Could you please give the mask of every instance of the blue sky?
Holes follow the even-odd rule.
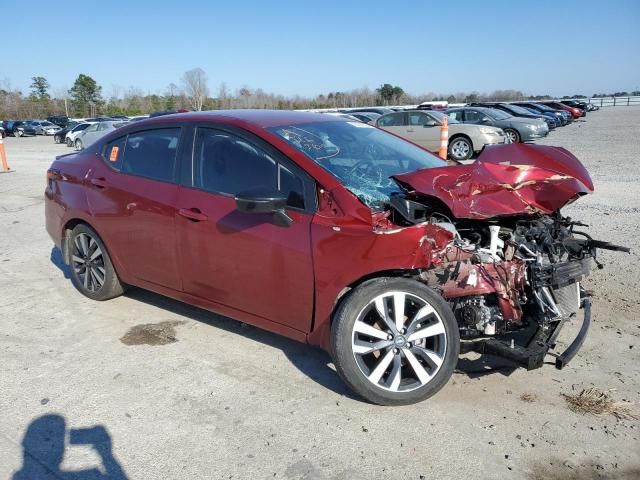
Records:
[[[640,0],[578,1],[491,1],[320,0],[312,1],[211,1],[117,0],[56,2],[32,0],[19,10],[3,8],[2,36],[6,42],[0,65],[0,78],[27,92],[32,75],[46,76],[54,90],[70,87],[79,73],[91,74],[102,86],[105,97],[117,86],[125,89],[133,85],[151,93],[163,93],[170,82],[178,84],[184,71],[198,66],[206,71],[213,95],[224,80],[232,91],[243,86],[288,95],[310,95],[367,86],[374,89],[383,83],[397,84],[410,94],[482,91],[511,88],[534,94],[566,94],[640,90]]]

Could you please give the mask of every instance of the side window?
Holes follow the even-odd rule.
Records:
[[[401,112],[395,113],[382,116],[378,120],[377,125],[382,127],[389,126],[403,126],[403,118],[404,114]]]
[[[451,111],[447,113],[448,117],[454,120],[458,121],[462,123],[463,121],[463,114],[462,110],[458,110],[460,111]]]
[[[156,129],[129,134],[127,138],[121,171],[125,173],[129,173],[152,179],[164,181],[171,181],[174,177],[174,169],[176,160],[178,143],[180,135],[180,128],[168,128],[164,129]]]
[[[102,122],[98,124],[98,131],[102,131],[107,130],[108,126],[106,123]]]
[[[194,149],[194,183],[196,187],[212,192],[235,195],[239,193],[254,190],[283,192],[287,197],[289,206],[299,208],[304,208],[304,193],[302,180],[294,173],[279,163],[267,153],[245,139],[230,133],[206,128],[199,128]]]
[[[103,155],[106,162],[115,169],[120,170],[125,148],[126,140],[126,136],[114,140],[106,144],[104,148]]]
[[[470,123],[475,124],[480,123],[481,119],[483,116],[480,112],[473,110],[466,110],[465,115],[465,123]]]
[[[408,115],[408,124],[412,126],[421,126],[426,125],[427,122],[430,118],[425,114],[421,112],[410,112]]]
[[[304,193],[302,180],[287,168],[282,165],[279,165],[278,170],[278,191],[283,192],[287,194],[287,204],[292,207],[304,209],[305,205],[304,200]]]
[[[92,132],[97,130],[99,124],[95,123],[97,124],[92,124],[85,130],[88,132]]]

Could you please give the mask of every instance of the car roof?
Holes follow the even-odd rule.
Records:
[[[346,121],[347,119],[332,115],[327,115],[319,113],[284,110],[261,110],[239,109],[237,110],[224,110],[180,113],[159,116],[143,120],[136,122],[136,127],[144,125],[150,125],[175,121],[225,121],[233,123],[245,123],[261,128],[267,128],[285,125],[289,125],[316,122]]]

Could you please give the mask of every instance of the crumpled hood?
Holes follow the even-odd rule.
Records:
[[[578,196],[594,192],[593,183],[586,169],[576,157],[563,148],[557,147],[517,144],[486,147],[475,162],[471,164],[424,169],[392,177],[408,186],[418,195],[433,196],[445,203],[456,218],[481,219],[503,216],[541,213],[549,214],[559,209]]]

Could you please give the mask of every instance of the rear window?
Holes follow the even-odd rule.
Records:
[[[103,155],[106,162],[114,168],[120,170],[124,153],[126,142],[126,135],[125,137],[121,137],[110,142],[105,145],[104,153]]]
[[[157,129],[133,133],[128,136],[124,150],[124,157],[120,160],[117,152],[116,157],[116,163],[120,161],[122,172],[162,181],[172,181],[174,176],[174,169],[176,160],[178,143],[180,135],[180,128],[169,128],[165,129]],[[107,154],[107,162],[113,154],[113,147]]]

